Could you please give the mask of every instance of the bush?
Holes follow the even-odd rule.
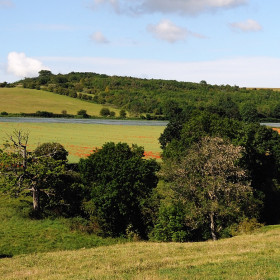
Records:
[[[103,116],[107,116],[105,117],[110,116],[110,110],[109,109],[104,107],[104,109],[103,107],[100,111],[100,115]]]
[[[0,113],[2,114],[0,115],[4,115],[2,116],[7,115],[9,114],[5,111],[4,111]]]
[[[87,111],[83,109],[82,109],[78,111],[77,114],[78,116],[82,116],[84,118],[88,118],[89,116],[87,113]]]

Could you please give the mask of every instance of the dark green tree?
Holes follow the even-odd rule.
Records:
[[[103,116],[107,116],[105,117],[110,116],[110,110],[107,108],[103,107],[100,111],[100,115]]]
[[[143,212],[143,207],[157,184],[158,179],[155,173],[159,167],[155,160],[147,160],[143,159],[144,152],[143,148],[135,145],[130,147],[125,143],[120,143],[116,144],[111,142],[103,145],[102,149],[98,149],[86,159],[81,159],[79,163],[79,168],[84,184],[88,186],[89,190],[89,200],[93,206],[91,215],[94,217],[105,235],[118,236],[126,233],[128,227],[143,237],[147,235],[147,226]]]

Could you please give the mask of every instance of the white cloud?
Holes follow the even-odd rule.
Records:
[[[257,21],[250,19],[247,20],[242,22],[239,22],[231,23],[230,26],[233,30],[236,30],[246,32],[252,32],[261,31],[262,29],[262,27]]]
[[[7,71],[15,76],[23,78],[24,77],[31,77],[38,76],[38,72],[43,69],[47,70],[51,70],[49,68],[44,66],[41,61],[40,61],[36,59],[27,57],[24,53],[10,52],[8,55],[8,62]]]
[[[222,9],[227,8],[231,8],[246,4],[250,0],[133,0],[135,1],[127,0],[94,0],[93,6],[96,7],[102,4],[111,4],[117,12],[124,11],[132,11],[138,13],[153,13],[157,12],[167,14],[172,13],[183,14],[181,15],[190,14],[197,14],[205,11],[212,10]]]
[[[173,43],[177,41],[186,39],[188,33],[187,29],[176,26],[175,24],[168,20],[162,20],[161,22],[156,25],[152,25],[152,24],[147,27],[147,30],[150,32],[157,38]]]
[[[150,60],[121,59],[89,57],[46,57],[40,59],[50,65],[54,73],[67,73],[73,71],[102,73],[109,75],[129,76],[159,79],[163,79],[183,81],[198,82],[205,80],[210,84],[227,84],[248,87],[263,87],[280,88],[280,82],[279,78],[280,68],[280,59],[271,57],[244,57],[211,61],[185,62],[160,61]]]
[[[14,7],[14,3],[10,0],[2,0],[4,1],[0,1],[0,8],[9,8]]]
[[[109,40],[100,32],[96,32],[91,35],[91,39],[96,43],[101,44],[108,44],[109,42]]]

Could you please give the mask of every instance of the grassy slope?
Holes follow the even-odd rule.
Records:
[[[85,249],[74,251],[65,251],[16,256],[0,260],[0,275],[5,279],[204,279],[256,279],[279,279],[280,271],[280,227],[276,226],[256,234],[240,236],[215,242],[195,243],[151,243],[141,242],[121,244],[91,249]]]
[[[69,153],[69,161],[73,162],[77,162],[80,157],[84,157],[92,151],[94,147],[101,147],[106,142],[112,141],[115,142],[125,142],[131,145],[133,143],[144,146],[146,152],[152,152],[151,156],[158,157],[160,152],[161,152],[158,139],[164,128],[159,126],[124,126],[114,125],[84,124],[67,124],[25,123],[2,123],[0,118],[0,145],[4,142],[5,137],[13,132],[14,129],[19,129],[29,132],[29,149],[34,149],[39,144],[46,142],[58,142],[64,145],[64,146]]]
[[[29,197],[18,199],[14,199],[0,194],[0,262],[2,257],[6,255],[9,256],[39,252],[45,252],[61,250],[70,250],[82,248],[89,248],[113,244],[125,241],[120,239],[114,239],[110,238],[106,239],[93,235],[68,230],[71,221],[63,218],[55,219],[31,220],[28,215],[31,206],[31,201]],[[0,271],[0,280],[2,275]]]
[[[95,104],[76,99],[66,96],[60,95],[45,91],[32,89],[16,88],[0,88],[0,112],[5,111],[9,113],[34,113],[37,111],[46,111],[56,113],[61,113],[62,110],[66,110],[67,113],[76,115],[77,111],[81,109],[85,109],[89,115],[99,116],[100,111],[104,106],[99,104]],[[119,110],[109,107],[109,109],[115,111],[118,116]]]

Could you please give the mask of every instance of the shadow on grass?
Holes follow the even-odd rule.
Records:
[[[0,259],[7,258],[11,258],[14,256],[10,254],[0,254]]]

